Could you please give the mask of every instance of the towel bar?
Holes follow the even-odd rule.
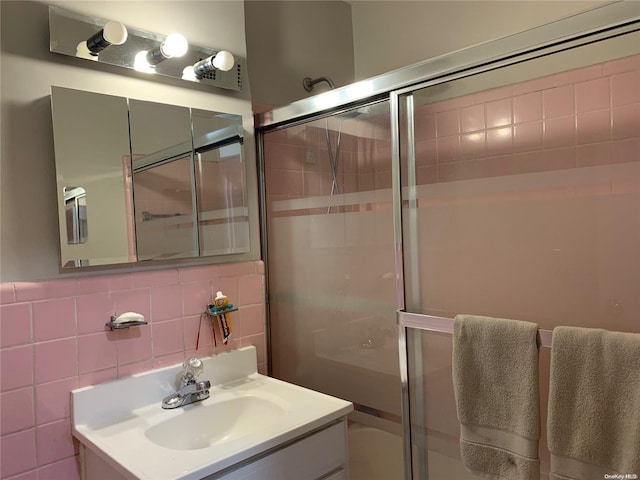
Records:
[[[429,331],[453,334],[453,318],[442,317],[424,314],[411,313],[403,310],[397,310],[397,323],[402,326],[412,328]],[[538,332],[538,344],[544,347],[551,347],[552,331],[539,329]]]

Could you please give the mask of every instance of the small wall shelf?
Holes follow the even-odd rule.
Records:
[[[214,311],[210,310],[207,308],[205,313],[210,316],[219,316],[225,314],[234,312],[239,310],[239,308],[237,307],[232,307],[232,308],[220,310],[221,311]]]

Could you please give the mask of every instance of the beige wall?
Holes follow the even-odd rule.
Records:
[[[150,80],[144,75],[131,70],[95,64],[49,52],[48,4],[32,2],[4,2],[0,3],[2,24],[1,87],[1,209],[0,270],[2,282],[51,278],[59,277],[59,246],[55,188],[54,148],[49,94],[52,85],[212,110],[243,114],[245,130],[252,131],[253,122],[251,114],[249,81],[241,93],[192,84],[178,80],[159,78]],[[72,10],[118,20],[133,27],[165,34],[175,31],[183,32],[190,42],[214,48],[224,48],[238,55],[246,56],[244,28],[244,6],[243,2],[211,1],[156,2],[78,1],[54,3]],[[247,165],[255,165],[253,136],[246,135]],[[253,202],[257,202],[254,176],[249,178]],[[257,242],[257,229],[251,236]],[[148,10],[153,4],[153,14]]]
[[[459,49],[519,32],[606,3],[598,0],[578,1],[411,1],[394,0],[308,1],[275,1],[245,0],[245,21],[247,36],[248,59],[253,101],[258,104],[281,106],[312,95],[302,88],[303,77],[329,76],[340,86],[387,72]],[[313,93],[325,92],[328,87],[324,83],[318,85]]]
[[[355,80],[361,80],[459,49],[519,32],[604,3],[599,1],[475,1],[385,1],[351,0],[355,67]]]
[[[350,5],[341,1],[256,1],[246,0],[245,5],[247,42],[249,70],[252,86],[252,95],[254,102],[276,106],[281,106],[312,95],[304,90],[302,83],[304,77],[315,78],[328,75],[339,87],[353,82],[354,64]],[[313,94],[328,90],[327,83],[320,83],[315,88]]]

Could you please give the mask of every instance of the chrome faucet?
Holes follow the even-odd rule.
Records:
[[[197,377],[202,373],[203,369],[202,362],[196,358],[191,358],[184,363],[180,381],[181,386],[176,392],[166,397],[162,401],[162,408],[167,409],[171,409],[181,407],[193,403],[204,400],[210,396],[209,388],[211,387],[210,381],[197,381]]]

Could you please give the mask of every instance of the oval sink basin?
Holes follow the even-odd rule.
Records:
[[[162,447],[175,450],[195,450],[234,440],[273,424],[286,415],[286,410],[281,406],[269,400],[254,396],[243,396],[220,402],[202,402],[193,404],[183,408],[181,414],[164,421],[146,430],[145,435],[149,440]]]

